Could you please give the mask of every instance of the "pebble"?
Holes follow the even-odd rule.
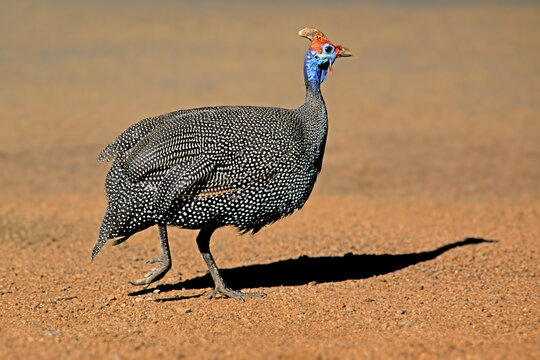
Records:
[[[44,335],[52,337],[57,336],[59,335],[59,331],[57,330],[44,330],[43,333]]]

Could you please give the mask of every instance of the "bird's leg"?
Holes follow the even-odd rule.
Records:
[[[214,298],[218,293],[226,297],[231,297],[244,302],[243,296],[265,296],[266,294],[262,292],[242,292],[231,289],[225,282],[221,275],[209,248],[210,238],[215,229],[204,228],[200,231],[197,237],[197,244],[200,252],[208,267],[210,273],[215,284],[215,288],[209,298]]]
[[[163,278],[166,273],[170,270],[172,263],[168,240],[166,224],[159,224],[159,228],[161,249],[161,254],[159,257],[151,259],[146,261],[146,263],[159,263],[155,267],[144,276],[144,278],[131,282],[129,282],[133,285],[138,286],[144,286],[146,289],[150,284]]]

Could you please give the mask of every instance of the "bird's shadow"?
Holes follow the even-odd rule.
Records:
[[[279,261],[266,264],[259,264],[221,270],[222,276],[232,288],[236,289],[266,287],[291,286],[304,285],[312,282],[321,283],[359,279],[363,279],[396,271],[421,262],[431,260],[451,249],[467,245],[498,242],[495,240],[488,240],[480,238],[465,238],[467,239],[446,245],[431,251],[395,255],[389,254],[374,255],[370,254],[355,254],[349,253],[342,256],[330,256],[316,257],[302,256],[298,258]],[[201,276],[179,282],[175,284],[163,284],[156,287],[161,293],[174,290],[212,288],[213,282],[209,274]],[[128,294],[132,296],[142,295],[153,291],[155,289],[145,289]]]

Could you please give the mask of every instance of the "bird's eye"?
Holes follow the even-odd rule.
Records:
[[[326,46],[324,49],[325,52],[329,54],[330,53],[333,51],[333,47],[331,46]]]

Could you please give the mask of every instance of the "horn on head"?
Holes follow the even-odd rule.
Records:
[[[298,36],[304,37],[312,41],[317,38],[326,38],[324,34],[320,31],[316,29],[312,28],[308,28],[306,27],[298,32]]]

